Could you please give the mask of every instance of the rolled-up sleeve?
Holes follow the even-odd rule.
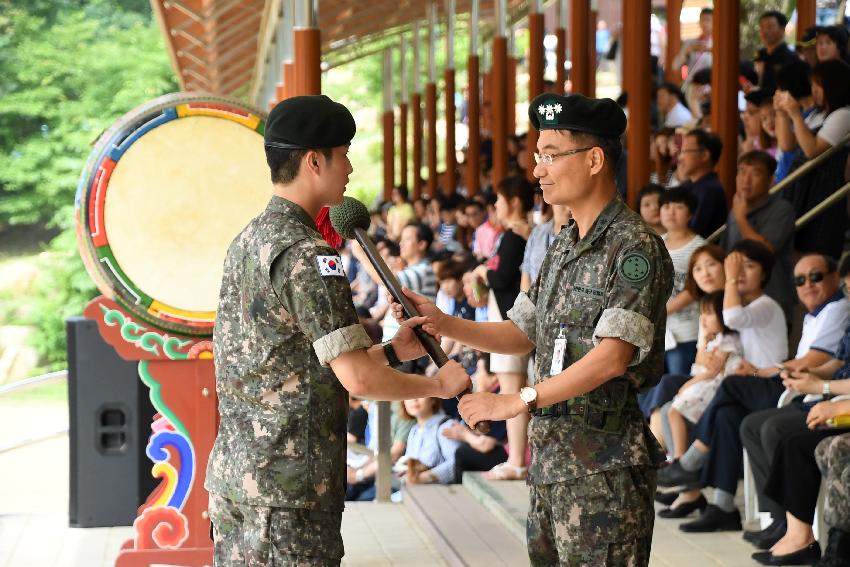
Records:
[[[530,298],[525,292],[520,292],[515,301],[514,305],[507,313],[508,318],[521,330],[526,334],[531,342],[536,344],[536,306]]]
[[[666,301],[672,291],[673,281],[672,261],[659,237],[640,232],[633,241],[623,247],[616,257],[616,270],[610,275],[606,292],[606,304],[594,331],[593,342],[597,344],[604,338],[618,338],[634,346],[636,350],[628,366],[634,366],[642,363],[655,345],[663,345],[663,335],[666,324]]]
[[[370,347],[372,343],[365,329],[360,324],[353,305],[350,285],[344,274],[321,276],[317,262],[323,257],[337,255],[333,249],[318,247],[309,240],[295,245],[278,256],[271,265],[271,282],[283,308],[295,321],[301,331],[311,342],[319,363],[327,367],[331,361],[345,353]]]

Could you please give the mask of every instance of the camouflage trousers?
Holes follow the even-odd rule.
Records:
[[[826,498],[824,509],[824,520],[829,526],[850,533],[850,433],[826,438],[818,444],[815,454],[818,465],[822,473],[825,484]]]
[[[214,567],[339,567],[344,551],[340,530],[342,512],[320,512],[301,509],[265,507],[240,504],[211,493],[209,509],[214,539]]]
[[[638,466],[616,470],[605,471],[569,481],[530,487],[530,505],[527,523],[528,552],[532,567],[596,567],[647,566],[649,560],[655,514],[653,500],[656,484],[656,470],[648,466]]]

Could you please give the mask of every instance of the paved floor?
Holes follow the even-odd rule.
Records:
[[[0,454],[0,567],[111,567],[122,542],[129,537],[130,528],[74,529],[67,527],[68,486],[68,438],[60,437],[20,449]],[[343,536],[347,552],[343,565],[379,567],[388,566],[411,567],[444,565],[431,544],[402,505],[362,503],[347,506],[343,521]],[[651,567],[721,565],[732,567],[755,565],[749,558],[753,549],[741,539],[740,533],[685,535],[676,528],[678,521],[656,520]],[[49,431],[68,417],[62,405],[51,407],[48,415],[34,416],[30,408],[14,410],[0,403],[0,445],[9,436],[21,435],[23,422]]]

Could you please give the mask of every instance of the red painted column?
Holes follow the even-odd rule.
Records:
[[[644,110],[649,108],[651,103],[650,66],[650,40],[649,33],[650,11],[650,0],[623,0],[623,56],[624,86],[628,96],[629,120],[626,145],[628,150],[627,173],[627,203],[635,208],[637,191],[648,182],[650,173],[649,151],[650,133],[649,112]],[[737,72],[737,66],[731,67]]]
[[[738,105],[738,68],[734,65],[712,65],[712,95],[711,120],[712,128],[721,138],[723,145],[721,156],[717,167],[717,171],[726,193],[729,204],[735,191],[735,181],[737,166],[738,123],[739,118]],[[714,7],[713,20],[714,38],[712,52],[712,61],[739,61],[739,28],[740,6],[738,2],[719,2]]]

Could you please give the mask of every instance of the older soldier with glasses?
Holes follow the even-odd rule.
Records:
[[[572,565],[648,565],[654,518],[655,469],[664,458],[639,409],[636,392],[653,385],[663,373],[665,303],[672,289],[673,265],[660,237],[617,196],[614,176],[626,122],[623,112],[612,100],[544,94],[532,100],[529,112],[532,125],[540,130],[534,175],[538,178],[546,203],[569,206],[573,217],[551,244],[537,279],[528,291],[519,294],[505,322],[476,323],[442,315],[430,301],[411,293],[411,297],[430,321],[426,328],[481,350],[521,355],[537,348],[533,385],[515,394],[498,395],[483,392],[465,396],[459,406],[461,414],[471,426],[483,420],[502,420],[530,411],[529,439],[534,457],[528,476],[530,500],[527,528],[529,557],[533,566]]]

